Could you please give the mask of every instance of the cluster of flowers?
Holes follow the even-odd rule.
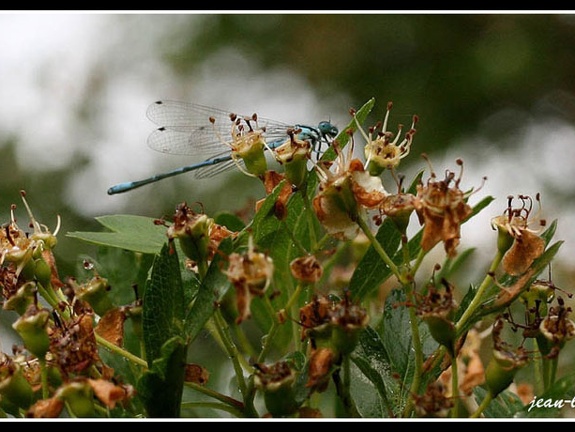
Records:
[[[336,155],[334,162],[323,160],[312,162],[320,184],[311,202],[315,214],[328,234],[339,240],[354,240],[362,230],[361,222],[367,220],[369,211],[377,225],[387,216],[404,236],[411,216],[414,211],[423,229],[421,248],[425,254],[442,241],[447,257],[455,258],[460,240],[460,226],[473,213],[467,199],[481,188],[465,192],[460,189],[464,161],[456,160],[460,174],[447,170],[443,179],[438,179],[429,162],[430,176],[427,182],[418,184],[415,194],[403,192],[401,179],[396,170],[402,159],[410,153],[418,119],[415,115],[411,126],[401,139],[402,125],[395,135],[386,129],[392,104],[388,103],[384,121],[365,131],[351,112],[360,133],[366,142],[364,148],[365,162],[354,157],[353,131],[347,131],[350,143],[345,150],[335,138],[330,143]],[[530,265],[545,251],[545,241],[538,235],[546,222],[531,215],[531,197],[520,196],[521,208],[512,208],[512,196],[503,214],[492,219],[492,228],[499,230],[498,245],[504,273],[519,278],[513,287],[503,287],[495,300],[497,306],[507,306],[520,295],[528,307],[530,319],[526,326],[548,356],[556,355],[565,342],[575,336],[575,326],[567,317],[570,311],[560,299],[558,307],[546,308],[553,298],[548,283],[543,291],[537,288],[541,283],[526,287],[526,282],[534,275]],[[523,346],[514,352],[501,338],[502,322],[511,322],[508,315],[497,316],[493,329],[493,359],[485,371],[479,359],[477,347],[464,349],[461,345],[463,323],[455,321],[457,305],[453,297],[451,284],[443,280],[444,290],[429,288],[427,297],[422,295],[415,307],[418,315],[429,325],[432,336],[453,356],[466,365],[463,393],[469,395],[474,386],[486,383],[493,398],[510,385],[517,370],[526,364],[528,356]],[[352,351],[359,331],[369,323],[366,310],[357,305],[351,305],[344,293],[344,298],[339,304],[318,295],[300,311],[300,323],[304,329],[302,337],[310,340],[308,386],[318,391],[322,390],[327,379],[341,360],[341,355]],[[309,172],[305,167],[312,160],[309,142],[298,138],[297,131],[292,131],[284,145],[270,150],[285,169],[283,175],[266,168],[264,155],[265,141],[262,131],[250,127],[233,133],[234,139],[230,146],[235,160],[243,160],[250,174],[261,179],[269,194],[282,180],[287,179],[276,203],[276,217],[284,219],[287,201],[294,192],[305,186]],[[257,251],[250,240],[249,250],[244,254],[232,253],[226,273],[236,290],[238,324],[250,317],[251,296],[263,296],[273,277],[273,260],[265,254]],[[205,251],[187,256],[196,262],[214,254],[221,238],[236,235],[212,222],[205,224],[206,215],[181,216],[181,207],[169,236],[180,239],[184,250],[196,249],[199,241],[206,245]],[[284,361],[273,365],[257,365],[257,381],[264,391],[281,394],[279,408],[276,395],[268,405],[271,414],[285,415],[293,405],[286,389],[290,388],[295,376]],[[413,395],[419,414],[438,415],[453,406],[451,393],[444,384],[444,375],[436,382],[432,383],[422,395]],[[296,279],[310,283],[318,281],[322,273],[321,263],[313,256],[304,256],[292,262],[292,274]],[[390,171],[397,185],[397,193],[390,193],[383,187],[381,173]],[[205,228],[200,235],[193,235],[199,221]],[[536,218],[540,225],[535,229],[530,228]],[[336,344],[345,339],[344,348]]]
[[[13,215],[0,233],[0,283],[4,309],[16,311],[20,317],[13,326],[22,338],[23,346],[0,356],[0,407],[11,414],[35,417],[57,417],[65,407],[76,416],[93,416],[98,409],[112,409],[119,403],[127,403],[134,395],[134,388],[124,384],[100,358],[97,345],[109,341],[120,346],[124,321],[141,313],[141,302],[119,308],[108,301],[106,280],[98,275],[82,285],[71,278],[62,283],[58,274],[53,254],[58,228],[53,233],[35,220],[23,194],[22,198],[30,218],[31,233],[21,230]],[[336,159],[313,161],[311,141],[292,129],[283,144],[272,149],[266,143],[264,130],[257,127],[257,117],[246,119],[232,117],[230,146],[233,161],[247,174],[261,179],[268,194],[282,186],[274,206],[274,215],[282,221],[287,217],[288,201],[293,194],[306,189],[310,175],[317,175],[318,187],[308,204],[327,234],[340,241],[354,240],[366,227],[370,217],[377,226],[385,217],[391,219],[404,238],[413,212],[423,227],[420,247],[424,255],[442,242],[447,258],[456,257],[462,223],[473,214],[467,199],[479,189],[465,192],[460,189],[464,163],[458,159],[459,173],[447,170],[443,179],[438,179],[430,164],[429,180],[419,183],[414,194],[404,191],[397,167],[410,152],[418,120],[416,115],[404,136],[401,124],[396,135],[387,129],[392,103],[388,104],[384,121],[364,131],[352,110],[351,115],[365,142],[365,162],[354,156],[355,146],[353,130],[345,131],[349,142],[347,149],[338,142],[335,129],[326,132]],[[482,301],[482,288],[463,314],[458,314],[451,284],[445,280],[433,284],[410,305],[428,325],[432,335],[454,361],[464,362],[463,394],[469,395],[474,386],[485,383],[493,398],[510,385],[517,370],[525,365],[529,356],[523,345],[513,350],[501,335],[504,324],[523,329],[525,338],[535,338],[544,356],[555,359],[566,341],[575,337],[575,325],[568,317],[570,310],[559,297],[557,306],[549,306],[557,290],[549,280],[526,284],[534,277],[532,263],[545,252],[546,242],[539,236],[545,221],[532,216],[532,198],[520,195],[521,207],[513,208],[511,196],[505,212],[491,221],[498,234],[497,248],[504,273],[516,278],[511,286],[499,286],[494,271],[488,275],[500,290],[493,304],[501,310],[519,297],[526,306],[526,324],[517,324],[508,312],[497,316],[493,328],[493,359],[484,370],[478,358],[478,350],[465,322]],[[344,360],[356,347],[360,332],[370,323],[368,312],[344,291],[334,298],[318,293],[299,310],[298,322],[302,326],[301,341],[308,341],[307,389],[322,393]],[[193,271],[203,279],[223,240],[239,235],[202,212],[197,213],[184,202],[178,206],[166,233],[171,242],[177,239]],[[274,278],[274,260],[259,250],[250,236],[246,251],[226,255],[227,267],[221,269],[235,289],[238,325],[251,318],[252,298],[265,296]],[[258,363],[254,365],[255,386],[262,391],[270,416],[319,414],[304,411],[293,387],[297,375],[289,362],[281,361],[272,364]],[[454,405],[443,375],[422,393],[412,394],[418,415],[442,415]],[[311,252],[290,262],[291,276],[300,283],[314,285],[323,275],[322,262]],[[403,286],[412,286],[413,274],[406,279],[386,256],[381,256]],[[382,172],[391,172],[398,191],[390,194],[382,184]],[[284,169],[282,174],[268,168],[265,151],[269,151]],[[285,321],[285,309],[278,312],[279,321]],[[530,228],[536,219],[538,227]]]
[[[0,352],[0,407],[6,412],[18,417],[23,415],[29,417],[58,417],[65,406],[72,415],[86,417],[94,416],[99,408],[112,410],[117,404],[129,401],[134,393],[132,386],[119,384],[113,370],[105,365],[99,356],[96,332],[105,326],[109,319],[101,320],[96,328],[94,323],[95,311],[102,317],[113,309],[106,296],[108,287],[105,279],[97,276],[85,284],[78,284],[73,278],[63,283],[59,278],[52,249],[56,246],[59,226],[53,232],[35,220],[22,191],[22,198],[29,215],[32,232],[23,231],[16,222],[13,205],[11,219],[0,232],[0,286],[3,302],[3,309],[16,312],[20,317],[13,323],[13,327],[22,339],[23,346],[14,346],[12,355]],[[109,316],[126,316],[129,308],[121,310],[115,308]]]

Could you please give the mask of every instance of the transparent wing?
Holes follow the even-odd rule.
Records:
[[[159,126],[148,138],[148,144],[152,149],[165,153],[183,155],[196,155],[211,156],[219,153],[226,149],[225,142],[230,141],[231,127],[230,112],[197,104],[166,100],[156,102],[150,105],[147,111],[148,118]],[[264,118],[258,117],[257,124],[258,128],[265,128],[265,137],[268,142],[286,138],[286,131],[291,125],[281,122]],[[238,114],[239,117],[253,117],[242,114]],[[210,119],[214,120],[213,124]]]

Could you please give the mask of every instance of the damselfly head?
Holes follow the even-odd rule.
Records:
[[[338,128],[330,123],[329,121],[323,121],[318,124],[319,131],[320,131],[322,135],[327,136],[331,138],[335,138],[339,132]]]

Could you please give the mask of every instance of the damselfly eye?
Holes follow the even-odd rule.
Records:
[[[322,135],[328,136],[332,138],[335,138],[339,132],[337,127],[331,124],[331,123],[327,121],[323,121],[319,123],[318,127]]]

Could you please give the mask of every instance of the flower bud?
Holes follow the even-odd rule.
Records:
[[[411,194],[407,193],[401,193],[397,194],[389,195],[380,203],[380,212],[391,219],[401,233],[405,233],[412,213],[415,209],[414,202],[415,197]]]
[[[485,371],[485,382],[492,397],[494,398],[512,383],[518,370],[525,366],[529,359],[527,351],[522,346],[514,350],[501,338],[504,322],[502,318],[498,317],[493,326],[492,334],[494,347],[490,361]]]
[[[296,377],[295,372],[286,361],[281,361],[270,366],[262,365],[257,365],[256,372],[254,378],[255,386],[263,392],[265,404],[268,411],[273,417],[282,417],[291,415],[298,409],[299,405],[296,400],[296,395],[293,387]]]
[[[92,388],[87,381],[73,381],[65,384],[58,389],[55,396],[59,399],[65,401],[66,405],[72,416],[80,418],[86,418],[95,417],[96,412],[95,407]]]
[[[47,326],[50,313],[47,309],[38,309],[35,304],[31,304],[23,315],[13,323],[12,327],[17,331],[22,339],[27,350],[38,358],[43,358],[49,349],[50,341],[47,331]]]
[[[35,301],[35,295],[37,291],[36,283],[32,281],[29,281],[20,286],[17,290],[15,294],[11,295],[4,303],[3,308],[6,310],[13,310],[20,315],[24,314],[29,306]]]
[[[332,337],[331,341],[335,351],[341,354],[349,354],[356,348],[360,336],[365,327],[367,327],[369,321],[369,317],[365,309],[357,305],[350,304],[346,298],[338,305],[337,305],[331,314],[331,324],[333,328]]]
[[[0,355],[0,394],[3,400],[5,398],[20,408],[28,408],[32,403],[34,396],[34,392],[31,385],[24,376],[22,370],[19,365],[6,355],[2,353]]]
[[[89,281],[81,285],[72,279],[69,282],[73,289],[76,297],[86,302],[91,306],[95,313],[101,317],[114,307],[114,305],[108,294],[110,287],[106,279],[99,276],[95,276]]]
[[[243,160],[248,174],[259,177],[263,175],[267,169],[267,161],[264,152],[266,145],[264,137],[264,130],[257,127],[257,115],[254,114],[251,118],[240,118],[233,113],[230,117],[232,121],[231,134],[232,140],[229,144],[232,151],[232,158],[236,161],[238,157]],[[255,124],[256,129],[252,128]]]
[[[34,259],[33,264],[34,262],[34,276],[43,287],[50,287],[51,285],[52,271],[49,264],[45,261],[43,257],[39,256],[41,257]]]
[[[518,370],[525,366],[527,362],[527,354],[521,349],[516,353],[506,351],[494,350],[491,358],[485,371],[485,379],[488,390],[493,398],[494,398],[511,385]]]
[[[307,167],[307,163],[310,157],[311,147],[309,141],[301,140],[295,135],[296,131],[288,130],[289,139],[283,144],[275,149],[274,153],[277,161],[284,166],[286,177],[291,184],[297,188],[301,188],[306,181],[308,172]]]
[[[568,315],[571,311],[571,308],[565,307],[563,299],[558,296],[558,306],[549,307],[549,315],[542,320],[539,327],[540,333],[537,338],[539,348],[542,354],[549,358],[556,357],[567,341],[575,338],[575,323],[570,319],[568,319]]]

